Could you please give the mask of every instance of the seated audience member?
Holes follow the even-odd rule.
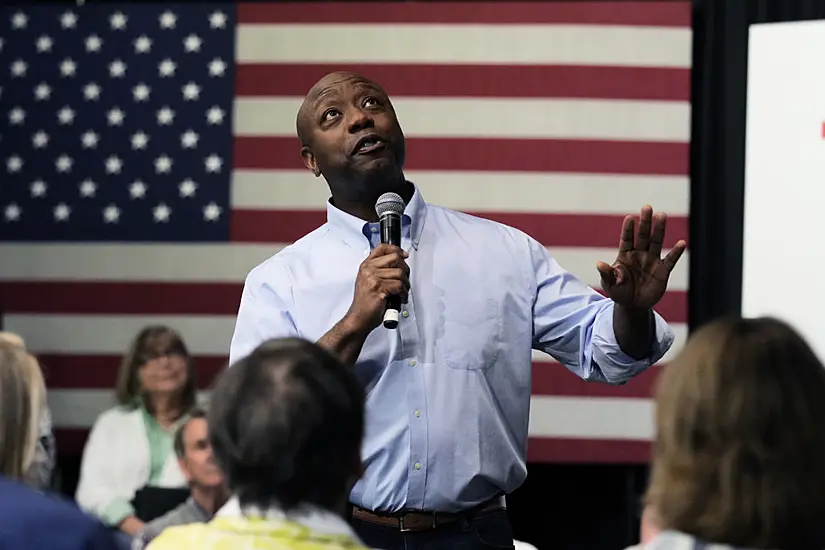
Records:
[[[346,520],[349,493],[362,471],[360,450],[364,427],[364,396],[353,372],[327,351],[313,343],[297,339],[279,339],[266,342],[222,373],[213,392],[208,416],[210,437],[215,458],[225,475],[233,495],[225,507],[208,523],[168,528],[148,546],[149,550],[208,550],[252,548],[259,550],[335,550],[364,548]]]
[[[132,546],[132,550],[141,550],[167,527],[195,523],[203,523],[211,520],[216,511],[226,503],[229,493],[222,473],[215,462],[209,441],[206,414],[203,409],[197,408],[190,413],[188,420],[176,431],[174,443],[175,452],[181,468],[189,483],[191,495],[185,502],[166,514],[148,523],[138,536]]]
[[[698,548],[788,550],[825,548],[825,434],[821,421],[825,416],[825,368],[805,341],[790,326],[771,318],[719,320],[698,330],[675,361],[660,376],[655,394],[656,428],[650,483],[645,497],[647,540],[641,547],[645,550],[676,550]]]
[[[159,517],[185,501],[189,495],[186,478],[173,451],[173,434],[196,403],[196,385],[192,359],[180,335],[169,327],[149,326],[139,333],[124,358],[119,372],[116,392],[119,405],[100,414],[92,429],[83,454],[76,498],[81,507],[123,533],[122,539],[127,546],[131,545],[132,537],[143,529],[145,523]]]
[[[55,442],[52,430],[51,415],[45,397],[42,400],[42,409],[40,416],[39,434],[34,458],[25,477],[25,483],[37,489],[49,489],[52,485],[52,477],[56,460],[56,451]],[[26,345],[24,339],[15,333],[7,332],[0,332],[0,341],[26,351]]]
[[[5,339],[0,344],[0,549],[47,550],[115,550],[115,540],[110,530],[94,519],[87,516],[74,505],[57,497],[41,494],[23,483],[34,460],[45,391],[42,374],[36,360],[20,346]]]

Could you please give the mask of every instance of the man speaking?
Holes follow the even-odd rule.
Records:
[[[545,351],[581,378],[615,384],[625,382],[660,359],[673,342],[673,332],[652,309],[665,292],[668,277],[686,246],[682,240],[662,259],[666,217],[644,206],[637,228],[634,218],[628,216],[621,227],[618,257],[613,264],[597,263],[606,299],[557,264],[540,243],[514,228],[426,203],[419,189],[404,177],[405,139],[389,98],[381,86],[359,75],[340,72],[324,76],[308,93],[296,117],[303,161],[312,174],[324,177],[330,189],[326,223],[252,270],[245,283],[230,353],[233,363],[268,338],[296,336],[319,342],[353,367],[367,394],[366,432],[362,452],[366,472],[350,494],[352,524],[367,545],[388,550],[411,548],[512,549],[513,540],[502,497],[520,486],[525,479],[531,382],[531,349]],[[382,243],[375,202],[386,193],[396,193],[404,200],[400,247]],[[400,297],[400,316],[395,330],[382,326],[388,297]]]

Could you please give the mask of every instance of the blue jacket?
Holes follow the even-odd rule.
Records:
[[[73,504],[59,497],[39,493],[24,485],[0,477],[0,550],[117,550],[113,532],[101,523],[85,514]]]

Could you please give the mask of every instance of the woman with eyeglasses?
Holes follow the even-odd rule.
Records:
[[[196,383],[192,358],[181,336],[171,328],[164,326],[148,326],[138,334],[124,357],[119,373],[116,390],[118,404],[100,415],[93,426],[84,450],[76,498],[80,506],[114,529],[119,530],[125,548],[147,522],[162,515],[184,501],[189,495],[187,482],[178,464],[173,448],[174,433],[196,403]]]

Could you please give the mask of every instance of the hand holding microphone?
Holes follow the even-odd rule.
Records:
[[[359,327],[369,332],[383,322],[384,328],[397,329],[401,304],[406,303],[409,289],[409,267],[405,260],[409,255],[400,248],[401,242],[401,221],[405,206],[403,199],[396,193],[384,193],[376,202],[376,211],[381,225],[381,242],[360,266],[356,282],[354,299],[348,315]]]
[[[360,266],[356,280],[353,302],[347,315],[351,318],[360,329],[369,332],[379,326],[384,318],[388,299],[397,299],[399,304],[407,302],[407,296],[409,288],[409,267],[404,259],[409,255],[398,247],[382,243],[376,247]]]

